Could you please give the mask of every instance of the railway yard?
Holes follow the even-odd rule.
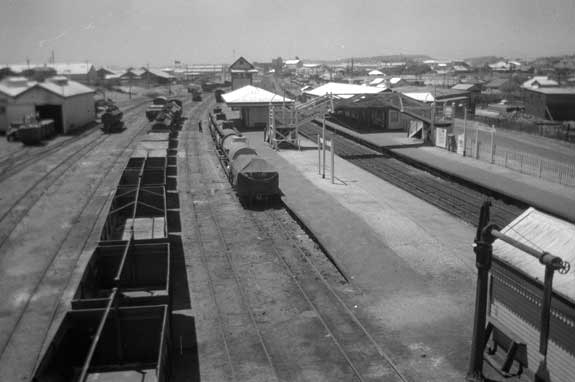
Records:
[[[391,152],[368,147],[339,132],[336,149],[337,179],[333,184],[318,175],[316,138],[321,132],[320,124],[311,121],[300,128],[301,150],[274,150],[262,140],[262,132],[237,131],[237,145],[245,143],[279,175],[279,195],[262,200],[238,199],[239,172],[249,177],[248,162],[237,164],[225,155],[221,125],[212,116],[216,101],[213,95],[205,92],[201,102],[189,95],[177,94],[180,104],[170,103],[158,115],[146,116],[147,99],[136,99],[122,106],[125,130],[111,135],[93,127],[71,136],[59,137],[42,146],[6,146],[0,162],[0,372],[0,381],[250,381],[457,381],[465,379],[471,343],[476,271],[472,245],[483,202],[488,199],[492,202],[492,222],[503,228],[530,207],[524,202],[462,180],[449,179],[401,160]],[[496,381],[502,379],[487,365],[485,373]],[[523,380],[521,375],[507,380]]]

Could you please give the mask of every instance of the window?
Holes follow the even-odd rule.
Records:
[[[394,110],[390,110],[390,122],[398,122],[399,120],[399,116],[398,112]]]

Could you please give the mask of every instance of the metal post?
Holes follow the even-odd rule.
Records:
[[[326,168],[325,164],[326,156],[325,148],[326,144],[325,139],[325,115],[323,116],[322,131],[322,160],[323,164],[322,169],[322,178],[326,179],[325,178],[325,172]]]
[[[469,367],[467,377],[467,381],[483,381],[482,366],[483,368],[483,353],[485,342],[485,334],[487,307],[488,285],[488,278],[492,260],[492,245],[494,238],[491,234],[491,228],[488,224],[490,217],[490,201],[485,201],[481,207],[479,223],[477,228],[474,246],[474,251],[476,255],[477,278],[475,304],[475,310],[472,341]]]
[[[539,159],[539,178],[543,177],[542,176],[542,171],[543,167],[542,163],[543,163],[542,159]]]
[[[318,174],[321,175],[321,139],[319,133],[317,136],[318,158]]]
[[[466,154],[466,134],[467,116],[467,109],[468,108],[464,107],[464,115],[463,134],[463,142],[464,140],[463,149],[463,155],[465,158]]]
[[[492,125],[491,138],[491,157],[490,162],[493,163],[494,163],[494,152],[495,154],[494,140],[495,130],[494,125]]]
[[[479,159],[479,129],[480,128],[476,127],[475,145],[475,159]]]
[[[331,158],[331,183],[334,184],[335,173],[334,169],[335,159],[335,154],[334,139],[333,134],[332,134],[330,142]]]

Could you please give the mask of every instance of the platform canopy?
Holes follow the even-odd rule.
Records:
[[[374,94],[379,93],[385,90],[384,88],[379,88],[371,86],[364,86],[362,85],[348,84],[331,82],[320,86],[312,90],[305,91],[305,95],[306,94],[318,97],[324,96],[328,94],[331,94],[339,98],[346,99],[358,94]]]
[[[575,225],[571,223],[544,213],[533,208],[529,208],[501,231],[512,238],[537,249],[559,257],[575,266]],[[544,281],[545,267],[535,258],[517,248],[498,239],[493,244],[493,253],[494,257],[522,272],[531,278],[541,283]],[[573,269],[566,274],[556,274],[553,280],[553,287],[554,291],[575,302],[575,273]]]
[[[222,96],[225,102],[230,106],[236,107],[255,106],[266,106],[270,104],[278,105],[286,103],[295,103],[292,99],[273,93],[261,88],[256,87],[252,85],[247,85],[235,90],[224,94]]]

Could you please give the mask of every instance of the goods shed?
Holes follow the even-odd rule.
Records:
[[[225,103],[234,110],[239,110],[241,114],[241,119],[245,128],[261,128],[262,132],[268,126],[270,115],[270,105],[279,108],[293,109],[294,105],[293,100],[257,87],[251,85],[247,85],[239,89],[226,93],[222,95]]]
[[[54,119],[56,130],[61,133],[67,133],[71,130],[85,125],[95,119],[94,90],[77,82],[70,80],[65,77],[58,76],[47,79],[42,82],[29,81],[22,77],[14,77],[6,79],[0,83],[0,131],[5,132],[11,122],[20,122],[25,116],[38,115],[40,119]]]

